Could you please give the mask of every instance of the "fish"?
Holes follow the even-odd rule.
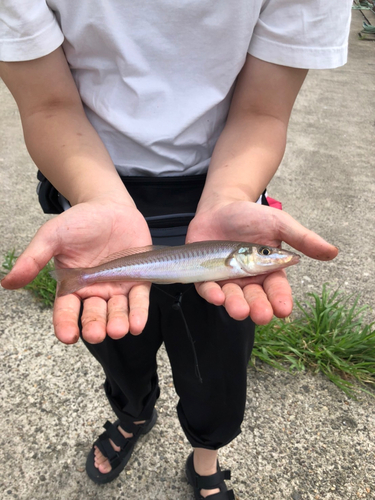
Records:
[[[64,268],[56,269],[49,274],[57,281],[57,296],[62,296],[76,292],[81,289],[94,283],[119,281],[124,282],[149,282],[157,284],[194,283],[209,281],[219,281],[266,274],[299,263],[300,256],[290,251],[269,246],[238,241],[213,240],[211,241],[202,241],[179,246],[151,246],[127,249],[112,255],[108,257],[97,266],[88,268]]]

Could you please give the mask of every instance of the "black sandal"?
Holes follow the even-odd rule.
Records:
[[[88,455],[86,465],[86,471],[89,478],[98,484],[104,484],[112,481],[120,474],[127,464],[132,454],[134,447],[140,436],[147,434],[155,424],[157,419],[157,413],[154,408],[152,418],[143,424],[132,424],[130,429],[128,425],[126,431],[134,435],[130,438],[125,438],[118,429],[120,423],[120,419],[113,423],[107,421],[104,427],[107,430],[99,436]],[[100,451],[109,461],[112,468],[110,472],[106,473],[102,473],[95,466],[95,460],[94,447],[97,446]],[[116,452],[109,441],[110,438],[116,446],[120,447],[120,451]]]
[[[207,497],[210,500],[235,500],[235,498],[233,490],[228,490],[224,481],[231,478],[230,470],[221,471],[218,461],[217,464],[217,471],[215,474],[208,476],[200,476],[195,472],[193,460],[193,451],[187,459],[185,471],[188,482],[194,489],[194,496],[195,500],[204,500],[200,493],[200,489],[213,489],[218,488],[221,492]]]

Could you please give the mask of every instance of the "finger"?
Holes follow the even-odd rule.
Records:
[[[77,342],[79,338],[79,332],[78,321],[81,305],[80,299],[75,295],[66,295],[68,296],[59,297],[55,299],[53,314],[53,323],[56,337],[62,342],[66,344],[72,344]]]
[[[99,297],[91,297],[84,300],[81,320],[82,324],[82,336],[88,343],[95,344],[102,342],[106,338],[107,315],[107,301]]]
[[[334,259],[338,254],[338,248],[324,240],[324,239],[314,232],[304,227],[288,214],[276,209],[270,209],[274,211],[273,215],[276,217],[276,224],[279,234],[279,239],[286,242],[288,244],[299,251],[303,252],[307,256],[318,260],[327,261]]]
[[[196,283],[195,286],[197,291],[200,296],[208,302],[214,305],[219,306],[223,305],[225,301],[225,295],[220,285],[215,282],[203,282],[201,283]]]
[[[286,273],[282,270],[277,272],[272,273],[265,278],[263,285],[265,291],[273,309],[275,316],[282,318],[289,316],[291,314],[293,307],[292,291],[287,279]]]
[[[148,318],[149,300],[149,296],[151,284],[147,284],[134,285],[129,292],[129,330],[131,334],[135,335],[139,335],[144,329]]]
[[[222,290],[225,295],[225,301],[224,305],[229,315],[233,318],[237,320],[243,320],[249,316],[250,310],[249,306],[244,296],[242,288],[236,284],[232,283],[228,283],[222,286]]]
[[[53,219],[42,226],[37,232],[32,240],[24,251],[17,260],[12,269],[1,282],[2,286],[7,289],[15,289],[23,287],[33,280],[52,258],[56,249],[57,243],[54,237],[55,233]]]
[[[273,309],[262,286],[257,284],[251,284],[244,287],[243,291],[244,295],[250,309],[249,315],[255,324],[263,325],[267,324],[272,320],[273,316]]]
[[[126,295],[114,295],[108,302],[107,334],[113,339],[117,339],[121,338],[127,334],[129,329],[128,301]]]

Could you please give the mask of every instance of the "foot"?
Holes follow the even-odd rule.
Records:
[[[107,422],[104,426],[105,430],[95,442],[87,457],[86,464],[86,471],[89,478],[97,484],[105,484],[114,480],[123,470],[130,459],[137,441],[141,437],[150,432],[157,420],[157,413],[154,408],[151,420],[134,422],[129,428],[132,432],[126,432],[120,425],[119,419],[114,423]]]
[[[200,449],[199,450],[196,449],[193,456],[193,461],[195,472],[200,476],[209,476],[215,474],[217,471],[217,453],[210,450]],[[204,498],[206,498],[220,492],[219,487],[214,489],[200,489],[200,495]]]
[[[97,469],[103,474],[108,474],[108,472],[111,472],[112,468],[107,457],[106,458],[96,445],[94,448],[94,464]],[[133,437],[133,433],[127,432],[119,425],[117,428],[126,439]],[[118,452],[121,448],[114,443],[111,438],[109,441],[113,449]],[[133,422],[136,424],[145,424],[145,419],[140,422]]]
[[[109,460],[101,452],[97,446],[94,446],[94,464],[97,469],[103,474],[109,473],[112,469]],[[123,436],[127,439],[133,437],[133,433],[129,433],[123,430],[121,426],[118,426],[118,429]],[[109,440],[110,444],[116,452],[120,452],[120,447],[116,446],[110,438]],[[133,422],[136,424],[142,424],[146,421],[141,421],[139,422]]]
[[[196,448],[188,457],[185,470],[188,483],[193,487],[195,500],[201,500],[205,498],[209,498],[221,500],[234,500],[235,498],[233,490],[228,490],[224,480],[230,479],[230,471],[221,471],[220,467],[217,460],[217,456],[213,450],[208,450],[200,448]],[[212,461],[216,458],[216,462]]]

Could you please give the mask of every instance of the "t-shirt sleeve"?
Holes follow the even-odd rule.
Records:
[[[326,0],[266,0],[263,4],[248,51],[251,55],[271,63],[300,68],[311,69],[327,69],[337,67],[345,64],[347,60],[348,44],[348,38],[350,27],[352,0],[343,0],[333,3]]]
[[[0,0],[0,61],[23,61],[35,59],[49,54],[63,43],[64,37],[53,13],[47,5],[45,0]]]

